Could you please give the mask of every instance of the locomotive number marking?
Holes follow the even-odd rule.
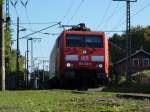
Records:
[[[89,61],[89,56],[81,56],[81,61]]]
[[[90,64],[87,62],[79,62],[79,66],[80,65],[88,66]]]

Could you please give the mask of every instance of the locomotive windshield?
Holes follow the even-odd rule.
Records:
[[[99,48],[103,48],[103,41],[101,37],[100,36],[90,35],[67,35],[66,39],[66,43],[67,47],[84,47]]]

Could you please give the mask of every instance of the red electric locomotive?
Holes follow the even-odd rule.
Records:
[[[100,83],[107,80],[108,77],[109,61],[108,41],[104,32],[93,32],[86,28],[84,24],[79,24],[79,25],[72,28],[68,30],[63,31],[59,37],[57,39],[50,56],[50,72],[49,77],[50,81],[54,82],[55,81],[64,82],[69,81],[77,83],[80,81],[82,82],[87,80],[88,84],[93,83]]]

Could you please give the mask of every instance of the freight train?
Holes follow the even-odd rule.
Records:
[[[57,84],[62,84],[68,82],[67,84],[69,85],[74,82],[74,84],[79,85],[81,81],[82,82],[86,82],[89,84],[99,84],[99,83],[107,81],[108,77],[109,67],[109,55],[108,44],[108,40],[104,32],[95,32],[85,27],[85,24],[80,24],[76,26],[74,26],[70,29],[66,30],[63,31],[57,39],[51,53],[50,58],[50,65],[49,80],[51,85],[54,84],[59,85]]]

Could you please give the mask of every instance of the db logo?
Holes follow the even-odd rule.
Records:
[[[87,51],[85,50],[83,50],[83,54],[87,54]]]

